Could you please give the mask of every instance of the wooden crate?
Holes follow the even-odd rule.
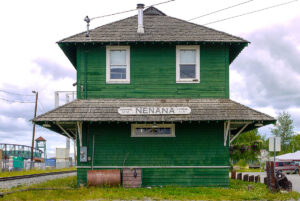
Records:
[[[142,179],[142,170],[138,168],[139,169],[133,169],[125,168],[127,169],[123,169],[122,174],[122,184],[124,188],[139,188],[141,187]]]

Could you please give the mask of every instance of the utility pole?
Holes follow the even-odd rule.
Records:
[[[33,166],[33,153],[34,147],[35,131],[35,122],[33,122],[33,129],[32,140],[31,155],[31,169]],[[32,91],[32,94],[33,92],[36,96],[35,106],[34,117],[35,119],[36,117],[37,112],[38,96],[38,92],[36,91]]]

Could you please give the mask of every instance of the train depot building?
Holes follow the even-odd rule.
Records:
[[[32,121],[77,141],[77,175],[78,185],[87,184],[87,171],[106,169],[123,171],[123,186],[139,187],[172,185],[185,186],[218,186],[227,187],[229,183],[229,145],[240,133],[276,122],[274,118],[231,100],[229,94],[229,66],[249,42],[241,38],[206,27],[168,16],[154,7],[143,9],[142,3],[138,8],[138,14],[61,40],[58,44],[73,65],[77,72],[77,99],[71,102],[39,116]],[[131,176],[140,181],[126,183],[125,175]]]

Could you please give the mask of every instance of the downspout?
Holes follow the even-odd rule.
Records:
[[[92,164],[91,168],[93,171],[94,165],[94,155],[95,141],[95,135],[93,132],[93,142],[92,155]]]
[[[85,56],[84,71],[84,99],[87,99],[87,68],[88,60],[87,62],[88,58],[88,50],[85,50]]]

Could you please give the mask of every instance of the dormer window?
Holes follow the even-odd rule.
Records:
[[[130,83],[130,47],[128,46],[106,46],[106,83],[114,83],[118,84],[119,83]]]
[[[199,83],[200,81],[200,46],[196,45],[191,45],[187,46],[176,46],[176,82],[179,83]]]

